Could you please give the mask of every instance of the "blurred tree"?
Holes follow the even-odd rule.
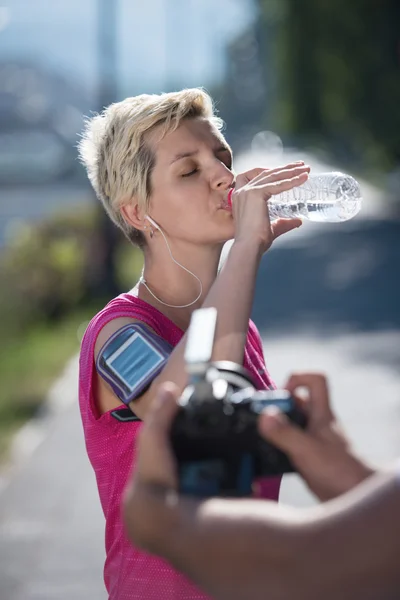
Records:
[[[331,149],[347,153],[347,158],[361,158],[367,165],[390,169],[400,162],[400,0],[334,0],[279,0],[258,0],[261,21],[268,24],[278,10],[281,19],[276,19],[277,35],[275,67],[278,71],[280,94],[275,109],[275,120],[281,132],[295,136],[299,143],[316,142],[323,145],[325,139],[331,144]]]
[[[216,101],[217,107],[227,124],[226,135],[235,152],[242,149],[247,149],[253,138],[259,131],[263,116],[266,117],[266,110],[271,103],[266,102],[266,98],[271,98],[275,92],[274,71],[268,68],[272,61],[268,60],[271,48],[272,30],[268,22],[261,24],[257,21],[237,36],[227,47],[227,60],[228,66],[226,78],[219,86],[214,86],[211,92],[213,97]]]

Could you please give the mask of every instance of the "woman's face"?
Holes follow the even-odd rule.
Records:
[[[234,226],[231,212],[222,208],[223,201],[234,180],[234,174],[232,170],[232,153],[224,138],[208,120],[199,118],[185,119],[176,130],[168,134],[160,141],[160,132],[156,129],[148,135],[146,141],[155,153],[155,163],[151,177],[152,190],[148,213],[169,237],[198,244],[212,244],[224,242],[234,236]]]

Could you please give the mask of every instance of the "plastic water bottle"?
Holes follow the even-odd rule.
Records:
[[[316,222],[342,222],[352,218],[361,210],[362,200],[360,187],[357,181],[351,176],[338,172],[328,172],[308,176],[308,180],[302,185],[271,197],[268,204],[271,219],[276,219],[280,217],[306,219]]]

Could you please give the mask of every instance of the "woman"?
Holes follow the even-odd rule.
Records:
[[[211,98],[199,88],[168,94],[138,96],[110,106],[101,114],[88,121],[80,146],[80,154],[96,193],[110,217],[144,253],[144,274],[133,289],[110,302],[90,323],[82,343],[80,365],[80,405],[88,454],[96,474],[100,497],[106,520],[106,545],[105,582],[111,600],[179,600],[202,599],[207,597],[166,563],[131,547],[124,533],[120,514],[122,493],[134,460],[136,438],[159,384],[171,380],[182,390],[186,383],[184,360],[185,335],[193,310],[213,305],[219,311],[213,360],[229,360],[243,364],[251,371],[257,388],[264,389],[273,385],[265,367],[260,336],[250,319],[256,274],[262,256],[276,237],[300,225],[300,220],[280,220],[270,225],[266,201],[270,196],[304,183],[310,170],[302,162],[274,170],[257,169],[236,177],[232,165],[232,153],[221,132],[222,122],[214,116]],[[279,480],[263,480],[257,487],[259,496],[278,500]],[[233,237],[234,241],[223,268],[217,272],[223,244]],[[232,210],[227,209],[226,196],[232,191]]]

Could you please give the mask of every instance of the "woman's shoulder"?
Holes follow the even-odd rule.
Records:
[[[96,361],[98,356],[102,349],[113,336],[118,334],[118,330],[123,330],[126,326],[139,322],[147,326],[145,320],[140,319],[135,311],[136,301],[135,297],[124,294],[112,300],[102,309],[92,317],[87,326],[81,342],[79,364],[80,395],[89,402],[93,413],[98,416],[98,409],[95,405],[95,400],[93,394],[93,379],[96,369]],[[97,395],[101,390],[100,386],[97,386]]]
[[[127,319],[131,318],[131,307],[129,302],[120,296],[118,296],[109,302],[91,318],[86,327],[82,340],[82,346],[85,346],[89,343],[95,341],[102,329],[110,326],[110,323],[118,319]]]
[[[182,332],[164,315],[151,305],[131,293],[126,293],[120,295],[112,300],[90,320],[86,328],[81,344],[81,353],[92,355],[119,329],[131,323],[140,323],[149,329],[172,346],[176,345],[182,336]]]

